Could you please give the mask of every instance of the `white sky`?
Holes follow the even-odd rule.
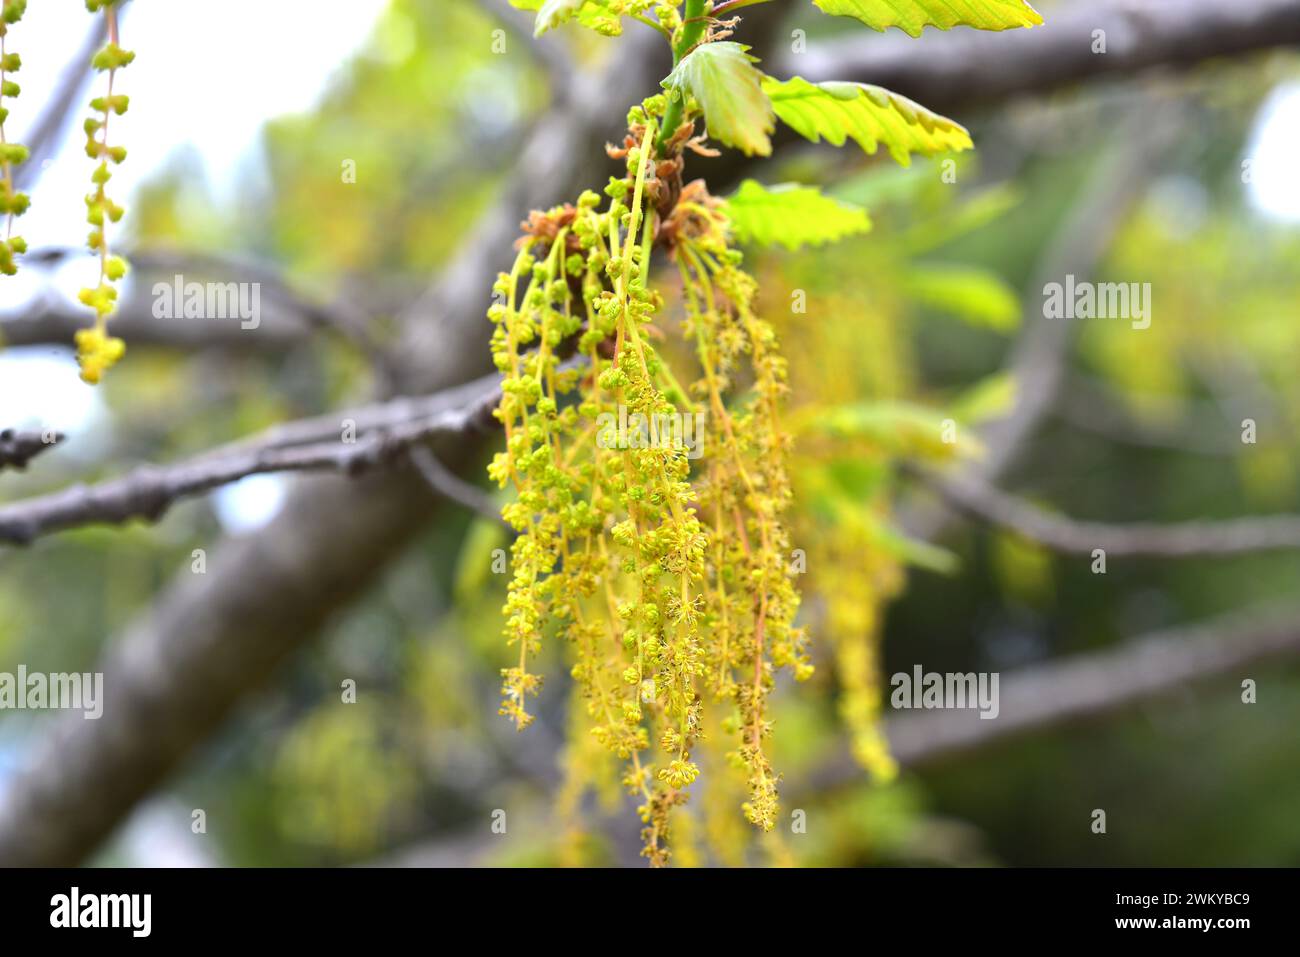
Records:
[[[137,54],[135,62],[118,74],[117,90],[132,97],[128,114],[111,118],[112,139],[130,150],[126,163],[114,169],[113,190],[129,199],[131,192],[181,150],[187,149],[199,156],[218,195],[231,187],[242,164],[248,164],[260,128],[269,118],[310,109],[316,103],[332,71],[364,43],[388,0],[134,0],[123,12],[120,43]],[[81,0],[45,0],[33,4],[6,41],[24,60],[18,78],[24,93],[10,105],[13,114],[5,130],[20,141],[71,55],[79,48],[92,21]],[[84,231],[84,198],[93,164],[83,153],[80,123],[89,110],[81,108],[69,138],[32,193],[32,209],[21,219],[21,230],[31,246],[67,244]],[[81,100],[99,94],[102,83],[94,81]]]
[[[1253,205],[1270,218],[1291,223],[1300,222],[1300,83],[1291,83],[1276,88],[1262,107],[1244,158],[1249,162],[1248,195]]]

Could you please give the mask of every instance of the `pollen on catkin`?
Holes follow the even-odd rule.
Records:
[[[107,75],[106,93],[91,100],[90,106],[96,113],[84,121],[86,155],[98,162],[92,175],[93,191],[86,196],[87,222],[92,226],[86,244],[100,259],[100,274],[97,286],[80,289],[78,300],[95,313],[94,326],[76,333],[77,359],[83,380],[91,384],[99,382],[104,372],[118,361],[125,353],[125,342],[107,333],[107,321],[116,308],[118,291],[115,284],[126,275],[127,265],[124,259],[111,253],[107,230],[107,224],[120,222],[125,209],[109,197],[106,186],[113,176],[110,167],[120,165],[126,158],[126,148],[111,143],[109,137],[110,117],[125,115],[129,106],[128,96],[113,91],[117,71],[133,62],[135,54],[119,47],[116,10],[119,0],[86,0],[86,8],[94,14],[102,11],[107,20],[108,42],[93,57],[92,66],[95,71]]]
[[[16,257],[27,252],[27,244],[22,237],[13,233],[15,219],[26,212],[30,202],[27,194],[16,191],[13,168],[27,161],[30,153],[25,145],[8,142],[5,133],[5,123],[10,113],[4,101],[16,98],[21,92],[19,84],[10,78],[22,68],[19,54],[10,50],[7,43],[11,27],[21,19],[26,10],[26,0],[5,0],[0,11],[0,177],[0,214],[5,215],[6,225],[4,235],[0,240],[0,273],[13,276],[17,271]]]
[[[734,810],[765,831],[776,825],[778,776],[767,759],[768,703],[777,669],[788,668],[798,680],[811,675],[803,632],[793,624],[799,600],[786,559],[790,541],[781,517],[792,497],[784,466],[790,442],[779,425],[786,371],[772,327],[754,312],[755,281],[743,271],[718,204],[698,182],[681,187],[681,157],[654,158],[655,133],[666,102],[659,95],[630,111],[628,138],[610,155],[626,161],[627,175],[571,203],[529,216],[512,269],[497,278],[491,310],[493,359],[503,378],[497,417],[505,428],[505,447],[488,467],[491,478],[517,493],[501,514],[517,533],[505,615],[505,637],[519,657],[504,670],[501,712],[521,730],[534,721],[530,703],[543,688],[536,661],[552,638],[563,642],[583,701],[586,732],[624,763],[623,786],[638,799],[645,855],[654,866],[669,862],[671,824],[703,770],[695,754],[702,740],[731,740],[727,761],[743,770],[749,792]],[[665,291],[651,277],[650,256],[663,247],[676,265],[673,293],[683,312],[681,353],[672,361],[655,346],[667,336],[655,323],[668,318]],[[704,424],[688,447],[679,424],[688,416]]]

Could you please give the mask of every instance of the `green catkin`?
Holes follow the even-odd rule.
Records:
[[[730,758],[749,779],[743,815],[764,831],[776,824],[778,778],[765,757],[767,700],[777,668],[789,667],[800,680],[811,674],[801,632],[791,625],[799,602],[787,565],[788,539],[781,517],[791,498],[783,464],[790,443],[778,423],[786,376],[771,327],[753,313],[754,283],[729,245],[727,222],[700,183],[687,186],[663,223],[659,214],[666,189],[653,153],[665,99],[657,96],[630,112],[626,145],[627,177],[610,181],[604,205],[595,192],[530,218],[512,271],[499,277],[491,310],[493,359],[504,378],[498,416],[505,429],[505,447],[488,468],[493,480],[518,492],[502,515],[518,533],[505,612],[507,641],[519,654],[518,664],[503,670],[502,712],[522,730],[534,719],[527,707],[543,683],[532,667],[548,634],[565,640],[591,736],[625,763],[623,786],[639,799],[645,855],[654,866],[669,862],[671,827],[701,770],[692,755],[702,738],[732,740]],[[702,372],[687,390],[654,346],[665,299],[650,281],[649,257],[657,236],[677,260],[686,308],[685,330]],[[661,427],[699,413],[698,457]],[[621,435],[616,423],[639,421],[647,428]],[[575,351],[586,363],[573,369],[561,357]],[[743,394],[732,386],[732,373],[752,384]],[[716,727],[705,727],[704,714],[717,714]],[[705,694],[718,704],[705,712]]]
[[[116,8],[120,0],[86,0],[86,8],[93,13],[104,12],[108,30],[108,42],[92,59],[94,71],[107,74],[106,94],[92,100],[90,105],[97,115],[87,118],[84,125],[87,157],[99,161],[91,178],[96,189],[86,197],[87,221],[92,227],[87,244],[100,258],[100,278],[95,288],[83,288],[79,293],[80,302],[95,312],[94,326],[76,332],[77,357],[83,381],[94,384],[100,381],[102,374],[123,356],[126,344],[120,339],[108,335],[107,322],[116,307],[117,289],[114,284],[126,275],[127,265],[124,259],[111,253],[107,232],[108,223],[117,223],[123,215],[124,209],[110,198],[105,188],[112,176],[110,165],[120,165],[126,158],[126,148],[109,143],[110,116],[125,114],[129,105],[128,96],[114,92],[115,73],[133,61],[135,53],[120,48]]]
[[[0,212],[6,216],[5,235],[0,241],[0,272],[13,276],[17,271],[16,257],[27,252],[27,245],[23,237],[13,234],[14,220],[25,213],[29,206],[29,196],[14,189],[14,167],[26,162],[29,155],[27,147],[7,141],[4,124],[10,113],[3,101],[15,98],[20,94],[20,86],[9,77],[20,70],[21,60],[18,54],[9,50],[7,46],[9,28],[20,20],[26,11],[26,0],[4,0],[0,21],[0,169],[4,179],[0,187]]]

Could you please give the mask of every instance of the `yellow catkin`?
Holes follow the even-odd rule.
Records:
[[[664,865],[697,823],[682,814],[701,767],[694,754],[703,736],[730,742],[731,759],[745,768],[749,794],[734,808],[764,831],[775,826],[779,777],[766,758],[767,702],[777,669],[786,667],[802,679],[811,673],[802,632],[792,624],[799,600],[785,558],[790,541],[782,518],[792,496],[783,463],[790,444],[779,423],[786,375],[773,330],[754,310],[754,286],[731,247],[726,220],[698,186],[669,225],[659,219],[664,186],[653,153],[660,101],[633,112],[626,148],[627,177],[611,181],[604,204],[596,193],[530,217],[515,266],[498,279],[492,343],[504,395],[497,412],[507,444],[488,469],[493,479],[517,492],[502,514],[518,533],[505,612],[505,639],[520,657],[504,671],[501,713],[522,730],[535,718],[530,706],[543,687],[534,663],[554,634],[568,649],[587,734],[624,763],[623,786],[638,799],[645,858]],[[649,252],[668,229],[686,309],[684,334],[696,351],[696,366],[673,369],[657,348],[665,299],[651,280]],[[718,701],[716,727],[705,725],[704,696]],[[576,348],[587,364],[572,368],[560,356]],[[752,386],[738,389],[730,377],[741,369]],[[566,788],[569,811],[577,798]]]

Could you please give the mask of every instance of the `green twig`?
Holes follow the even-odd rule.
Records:
[[[683,22],[678,40],[673,49],[675,67],[697,44],[703,35],[708,21],[704,13],[707,0],[686,0]],[[682,123],[685,100],[685,92],[678,91],[669,102],[663,118],[663,125],[656,143],[658,152],[661,157],[666,155],[667,143]]]

